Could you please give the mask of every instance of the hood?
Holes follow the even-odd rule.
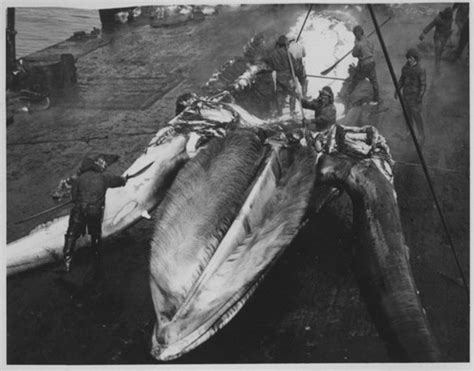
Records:
[[[79,173],[81,174],[85,172],[90,171],[101,172],[101,170],[99,166],[95,163],[96,159],[89,157],[85,157],[83,160],[79,169]]]

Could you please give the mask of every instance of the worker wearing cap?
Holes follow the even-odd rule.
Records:
[[[307,78],[304,63],[304,58],[306,57],[306,53],[305,49],[303,45],[296,41],[296,37],[293,33],[287,36],[289,44],[288,50],[295,60],[295,64],[294,68],[296,77],[297,77],[302,89],[303,96],[306,96],[307,92]]]
[[[452,31],[451,29],[453,20],[453,10],[451,7],[447,7],[436,16],[435,19],[426,26],[423,31],[419,38],[422,41],[427,33],[429,33],[432,28],[435,28],[434,36],[435,52],[435,67],[437,71],[439,71],[441,59],[445,46],[451,35]]]
[[[325,86],[320,90],[319,95],[317,99],[309,100],[303,98],[301,100],[303,108],[313,110],[315,115],[313,120],[311,120],[308,126],[308,129],[313,132],[321,132],[329,129],[335,124],[336,120],[336,109],[334,105],[334,95],[331,88],[329,86]]]
[[[104,174],[107,164],[104,159],[100,157],[96,158],[85,157],[83,160],[77,176],[72,183],[72,200],[74,205],[70,213],[68,228],[65,237],[65,244],[63,249],[64,259],[64,267],[62,273],[69,273],[71,269],[71,264],[76,240],[87,231],[90,235],[93,252],[96,258],[96,262],[100,263],[99,249],[101,237],[101,229],[105,199],[106,189],[111,188],[120,187],[125,185],[128,178],[109,174]]]
[[[415,125],[418,136],[420,141],[423,142],[425,137],[424,130],[424,125],[422,115],[422,101],[426,88],[426,74],[419,62],[419,55],[416,49],[410,48],[406,54],[407,63],[403,66],[400,79],[398,85],[400,90],[402,90],[402,96],[411,120]],[[397,94],[395,91],[395,99],[397,98]]]
[[[371,105],[375,105],[379,103],[379,88],[376,73],[374,54],[374,48],[372,44],[364,35],[364,29],[358,25],[353,28],[353,32],[355,36],[355,43],[352,52],[352,56],[358,58],[358,63],[355,69],[355,71],[349,83],[347,91],[348,97],[352,93],[360,82],[367,78],[371,83],[373,91],[373,96],[370,102]]]
[[[293,57],[288,52],[288,41],[285,35],[281,35],[277,40],[275,48],[270,55],[265,61],[271,70],[276,71],[276,79],[275,86],[277,102],[277,111],[278,115],[282,115],[282,109],[285,103],[287,96],[295,96],[295,86],[291,70],[290,57],[294,66],[296,62]],[[294,113],[295,107],[295,101],[290,100],[290,109],[291,113]]]

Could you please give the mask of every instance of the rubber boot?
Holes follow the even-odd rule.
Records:
[[[306,100],[307,95],[308,85],[308,79],[306,78],[303,84],[302,89],[303,96]]]
[[[64,263],[62,272],[65,273],[70,273],[71,269],[72,258],[76,240],[73,236],[67,235],[65,237],[65,244],[63,250],[64,259]]]

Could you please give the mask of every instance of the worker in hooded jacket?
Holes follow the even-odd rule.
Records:
[[[310,109],[314,111],[314,119],[310,121],[308,125],[308,129],[312,132],[321,132],[330,129],[336,122],[336,109],[334,103],[334,95],[332,90],[329,86],[325,86],[320,90],[319,95],[317,99],[309,100],[301,97],[302,106],[306,109]]]
[[[108,188],[122,187],[126,184],[128,177],[124,177],[103,173],[108,165],[102,157],[95,158],[85,157],[82,162],[80,169],[72,184],[72,200],[74,205],[70,213],[68,228],[65,237],[65,243],[63,251],[64,257],[64,264],[63,273],[69,273],[71,270],[71,265],[76,241],[80,236],[85,234],[86,230],[91,237],[91,244],[97,265],[100,265],[100,253],[99,249],[101,240],[101,228],[105,203],[105,195]]]
[[[425,137],[423,120],[422,115],[422,100],[426,90],[426,73],[424,68],[420,64],[420,60],[419,55],[416,49],[410,48],[406,54],[407,63],[403,66],[398,86],[402,93],[403,100],[406,106],[410,118],[415,125],[420,141],[423,142]],[[397,97],[397,92],[395,92],[395,100]]]

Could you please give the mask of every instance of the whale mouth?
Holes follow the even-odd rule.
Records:
[[[281,146],[270,147],[262,143],[259,137],[250,131],[242,130],[230,134],[225,138],[216,138],[182,169],[161,205],[156,221],[156,228],[151,242],[150,267],[150,286],[158,320],[154,330],[152,353],[157,359],[168,360],[176,358],[199,345],[228,323],[243,306],[300,228],[314,184],[313,157],[307,155],[306,151],[302,148],[285,160],[287,149]],[[186,199],[191,189],[195,190],[193,199]]]
[[[222,102],[230,96],[232,103],[225,103],[235,114],[236,120],[223,135],[214,135],[181,170],[158,211],[150,252],[150,287],[157,319],[152,338],[152,355],[159,360],[174,359],[197,347],[230,321],[242,307],[306,221],[309,205],[316,198],[319,202],[314,209],[319,210],[342,190],[349,194],[352,203],[357,253],[353,257],[359,281],[369,306],[378,316],[374,320],[381,336],[390,350],[394,349],[398,361],[437,361],[440,354],[416,290],[401,226],[393,182],[392,159],[384,138],[372,127],[348,127],[336,125],[312,138],[293,135],[298,130],[287,113],[265,121],[257,119],[246,111],[267,117],[275,94],[262,92],[261,85],[270,86],[264,63],[248,65],[237,59],[226,64],[208,82],[207,86],[214,96],[213,88],[226,86],[230,93],[222,96]],[[353,47],[354,37],[336,13],[323,16],[312,14],[304,33],[313,43],[313,47],[306,45],[308,74],[318,75]],[[308,87],[308,95],[316,95],[323,86],[329,85],[336,95],[344,87],[342,82],[312,79]],[[347,77],[353,59],[349,57],[332,69],[336,76]],[[321,45],[336,52],[328,60],[320,60]],[[262,49],[258,38],[253,38],[243,51]],[[310,148],[312,139],[321,143],[318,155]],[[179,125],[185,117],[185,111],[172,122]],[[342,106],[338,106],[337,117],[342,118]],[[270,138],[258,138],[259,130]],[[389,331],[380,330],[385,326]]]
[[[203,343],[231,320],[243,306],[305,223],[315,193],[319,192],[320,206],[333,197],[333,187],[345,189],[352,199],[354,224],[357,247],[354,257],[359,277],[371,306],[388,322],[392,333],[386,340],[398,353],[402,360],[434,361],[439,359],[439,353],[419,298],[411,271],[398,213],[391,172],[384,171],[390,164],[390,156],[384,140],[374,128],[335,128],[336,133],[328,133],[324,147],[330,152],[317,155],[313,151],[300,145],[269,144],[250,129],[237,129],[223,138],[215,138],[182,168],[161,204],[156,216],[150,254],[150,286],[157,319],[152,338],[151,354],[157,359],[164,361],[175,359]],[[347,153],[340,152],[335,148],[344,149]]]

